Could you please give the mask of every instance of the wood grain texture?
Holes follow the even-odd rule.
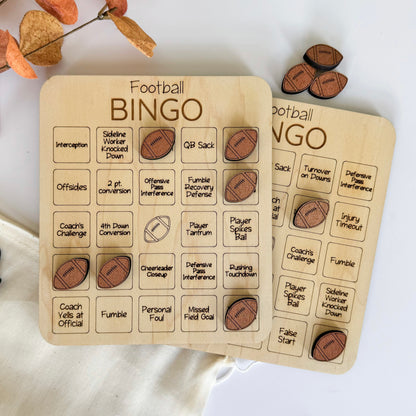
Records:
[[[271,90],[264,81],[256,77],[220,77],[84,76],[78,77],[52,77],[44,86],[41,93],[40,252],[40,325],[42,334],[49,342],[63,345],[86,344],[111,344],[245,343],[260,342],[270,332],[272,315],[272,266],[268,260],[271,256],[271,129]],[[51,281],[57,262],[72,256],[90,258],[90,279],[75,289],[62,293],[52,289]],[[243,331],[229,331],[224,327],[226,307],[234,297],[254,297],[258,302],[257,320]],[[234,173],[248,171],[260,176],[253,197],[233,205],[224,199],[226,183]],[[244,131],[246,139],[255,145],[251,154],[240,162],[225,159],[225,146],[238,131]],[[229,268],[234,273],[233,267],[252,267],[255,277],[223,279],[223,260],[229,258]],[[128,267],[116,267],[111,258],[131,259],[130,273],[126,276]],[[99,275],[106,261],[109,272],[118,272],[109,279]],[[71,311],[73,318],[59,320],[60,307]]]

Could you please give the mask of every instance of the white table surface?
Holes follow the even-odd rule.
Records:
[[[204,415],[313,415],[335,411],[337,415],[392,414],[416,414],[414,373],[416,369],[415,340],[416,246],[413,234],[416,230],[413,213],[416,203],[415,167],[416,163],[416,107],[414,103],[416,88],[416,3],[412,0],[344,0],[286,1],[212,0],[208,2],[185,0],[130,1],[128,15],[135,19],[158,43],[154,58],[148,59],[132,48],[110,21],[97,22],[65,39],[62,62],[54,67],[37,69],[39,80],[24,80],[11,71],[0,74],[0,211],[34,230],[38,228],[39,196],[38,98],[42,82],[56,74],[258,75],[268,81],[275,96],[383,116],[391,120],[396,128],[397,141],[358,357],[354,367],[346,375],[334,376],[296,369],[259,363],[243,374],[236,372],[226,381],[213,388]],[[349,84],[338,98],[322,102],[305,93],[291,98],[281,93],[280,84],[285,71],[301,59],[305,49],[316,43],[328,43],[341,51],[345,57],[338,69],[349,77]],[[18,24],[25,11],[38,6],[31,0],[9,0],[0,10],[0,29],[9,29],[18,38]],[[79,1],[80,23],[93,17],[101,6],[101,1]]]

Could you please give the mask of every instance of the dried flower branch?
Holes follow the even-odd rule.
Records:
[[[50,14],[58,19],[62,23],[70,25],[75,24],[78,19],[78,9],[76,4],[74,0],[35,0],[40,6]]]
[[[105,6],[101,9],[96,17],[65,34],[61,23],[74,24],[78,18],[78,10],[74,0],[36,0],[47,12],[31,10],[25,14],[20,25],[20,44],[6,31],[0,30],[0,73],[10,68],[20,75],[26,78],[36,78],[36,74],[25,58],[35,65],[44,66],[55,65],[62,59],[61,50],[63,38],[98,20],[111,19],[120,31],[129,41],[135,47],[148,57],[153,56],[153,50],[156,44],[134,21],[123,15],[127,9],[127,0],[106,0]],[[0,0],[0,4],[8,0]]]

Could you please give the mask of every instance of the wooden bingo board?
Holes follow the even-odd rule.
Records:
[[[273,252],[273,274],[274,314],[272,331],[264,341],[255,344],[192,346],[210,352],[336,374],[343,373],[352,367],[357,354],[379,230],[393,153],[395,133],[391,124],[384,118],[279,99],[273,99],[273,169],[272,190]],[[311,352],[316,337],[330,330],[339,330],[348,335],[345,350],[339,357],[328,363],[312,359]],[[330,208],[325,222],[315,228],[301,229],[293,226],[294,215],[300,205],[313,198],[328,201]]]
[[[264,81],[255,77],[218,77],[82,76],[78,77],[54,77],[47,82],[41,91],[40,130],[40,328],[45,339],[54,344],[85,344],[259,342],[270,332],[272,316],[271,214],[271,90]],[[225,313],[233,302],[246,296],[257,300],[258,309],[255,321],[244,330],[232,331],[225,328]],[[255,130],[258,140],[253,152],[242,161],[229,161],[224,156],[228,140],[243,129]],[[249,171],[257,174],[255,192],[242,202],[226,202],[225,186],[236,174]],[[151,144],[174,137],[173,150],[155,160],[146,157],[142,146],[145,139],[156,131],[162,131]],[[78,286],[68,289],[72,284],[60,282],[69,272],[75,283],[89,265],[88,275]],[[242,264],[250,269],[250,279],[234,277]],[[103,271],[105,265],[106,277],[116,269],[117,286],[109,287]],[[53,280],[59,274],[58,283],[67,290],[57,290]],[[64,271],[56,272],[64,264],[71,265]]]

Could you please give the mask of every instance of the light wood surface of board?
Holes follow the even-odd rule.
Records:
[[[41,91],[40,134],[40,326],[44,338],[53,344],[112,344],[261,342],[270,331],[272,318],[271,211],[271,90],[264,81],[255,77],[227,77],[70,76],[51,78]],[[51,280],[59,266],[75,257],[89,259],[90,268],[84,283],[70,290],[54,290]],[[225,329],[224,317],[229,304],[242,297],[254,297],[258,302],[257,320],[240,332]],[[117,287],[109,289],[98,288],[96,277],[103,264],[115,256],[129,256],[132,266],[129,276]],[[259,137],[252,155],[241,161],[233,162],[224,159],[224,150],[229,137],[243,128],[255,129]],[[176,133],[173,150],[158,160],[145,160],[139,152],[144,138],[157,129],[168,129]],[[224,200],[225,185],[232,176],[243,171],[256,171],[258,179],[255,192],[243,202],[231,203]],[[250,274],[230,277],[239,267],[252,270]]]
[[[264,341],[256,344],[190,346],[196,349],[248,359],[336,374],[344,373],[352,367],[357,354],[386,192],[395,142],[394,126],[384,118],[281,99],[273,99],[273,191],[272,200],[274,249],[273,254],[273,276],[274,314],[272,331]],[[329,362],[315,361],[311,355],[312,346],[317,336],[329,330],[339,330],[348,335],[345,350],[339,357]],[[329,212],[325,222],[315,228],[301,229],[294,226],[293,221],[296,210],[305,202],[314,198],[329,201]]]

